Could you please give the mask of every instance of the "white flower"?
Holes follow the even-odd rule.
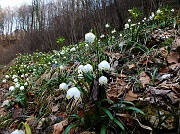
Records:
[[[85,41],[90,42],[88,43],[93,43],[95,39],[95,35],[94,34],[90,32],[90,33],[85,34]]]
[[[108,24],[106,24],[105,27],[108,28],[111,26]]]
[[[93,71],[93,67],[89,64],[86,64],[83,68],[83,72],[86,73],[88,73],[89,71],[89,73]]]
[[[155,16],[154,12],[152,12],[151,15],[152,18],[156,17]]]
[[[128,19],[128,22],[131,22],[131,19]]]
[[[113,34],[117,31],[114,29],[114,30],[110,32]]]
[[[89,47],[89,44],[85,44],[85,47]]]
[[[12,78],[13,79],[17,78],[17,75],[13,75]]]
[[[17,82],[15,85],[16,88],[19,88],[20,86],[19,82],[18,84]]]
[[[158,14],[162,13],[161,12],[161,10],[159,9],[155,12]]]
[[[65,51],[63,49],[60,53],[61,55],[65,54]]]
[[[148,19],[146,18],[145,16],[144,20]]]
[[[124,35],[121,34],[118,36],[122,37]]]
[[[84,66],[83,65],[79,65],[78,69],[78,73],[81,74],[83,72]]]
[[[23,75],[22,73],[21,78],[24,78],[24,74]]]
[[[105,36],[103,33],[100,37],[100,38],[104,38]]]
[[[67,90],[68,89],[68,85],[66,83],[62,83],[59,85],[59,89],[62,90]]]
[[[125,29],[128,29],[129,28],[129,24],[125,24]]]
[[[99,84],[102,85],[106,85],[108,80],[107,79],[105,76],[101,76],[99,79]]]
[[[26,78],[28,75],[29,74],[25,74]]]
[[[28,84],[28,82],[26,82],[25,81],[24,86],[27,86]]]
[[[18,82],[18,79],[16,78],[15,77],[14,82]]]
[[[25,132],[21,130],[16,129],[16,130],[11,133],[12,134],[25,134]]]
[[[5,102],[4,100],[1,106],[1,107],[5,107],[4,106],[9,104],[9,100],[5,100]]]
[[[67,92],[66,98],[69,99],[73,97],[75,98],[73,99],[79,99],[80,95],[80,92],[77,87],[74,87],[70,88]]]
[[[20,90],[24,90],[24,86],[22,86],[21,85]]]
[[[74,47],[70,49],[70,52],[72,52],[76,51],[76,48]]]
[[[15,87],[14,86],[10,86],[9,89],[9,91],[14,91],[15,89]]]
[[[5,75],[5,78],[8,79],[9,79],[9,75]]]
[[[83,74],[79,73],[78,76],[79,79],[83,79],[83,77],[84,79]]]
[[[60,68],[60,70],[65,70],[65,66],[62,65],[58,68]]]
[[[3,78],[2,83],[6,83],[7,81],[8,80],[4,79]]]
[[[106,61],[105,60],[103,61],[102,62],[98,64],[98,69],[102,71],[103,70],[108,71],[106,70],[110,70],[110,64]]]
[[[171,12],[174,12],[176,10],[172,9],[171,8]]]

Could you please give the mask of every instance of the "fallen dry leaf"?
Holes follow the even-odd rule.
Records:
[[[179,53],[178,52],[174,52],[172,51],[167,57],[168,64],[169,63],[178,63],[180,56],[179,58]]]
[[[132,65],[128,65],[129,69],[133,68],[134,66],[135,68],[135,64],[130,64]]]
[[[52,112],[57,112],[59,109],[59,104],[56,105],[52,107]]]
[[[139,80],[143,87],[145,87],[145,85],[150,83],[151,79],[149,75],[145,72],[142,72],[141,71],[140,76]]]
[[[133,101],[138,99],[138,95],[133,93],[133,91],[131,90],[129,90],[124,99],[124,100],[129,101]]]
[[[54,124],[53,127],[53,134],[63,134],[64,128],[64,127],[68,125],[68,121],[67,120],[63,120],[65,121],[62,121],[59,123]]]

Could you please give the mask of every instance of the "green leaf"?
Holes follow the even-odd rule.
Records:
[[[25,130],[26,134],[32,134],[30,127],[27,123],[24,123]]]
[[[129,101],[117,101],[119,102],[129,104],[134,106],[134,103]]]
[[[71,124],[65,129],[64,134],[68,134],[68,132],[69,132],[71,128],[78,126],[78,124]]]
[[[106,134],[106,126],[107,125],[103,124],[101,129],[100,134]]]
[[[85,74],[86,78],[90,81],[93,82],[94,80],[94,76],[92,74],[86,73]]]
[[[123,125],[122,126],[122,122],[121,124],[115,117],[113,120],[114,124],[115,122],[124,132],[125,129]]]
[[[127,107],[129,106],[125,107],[127,106],[121,108],[125,109],[132,110],[142,114],[145,115],[145,113],[141,110],[135,107]]]
[[[110,111],[106,108],[102,107],[100,108],[108,115],[111,120],[115,119],[114,118]]]

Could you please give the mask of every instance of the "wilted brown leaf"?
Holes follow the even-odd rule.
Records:
[[[150,134],[152,134],[152,128],[148,126],[144,125],[141,123],[140,122],[138,119],[135,119],[139,124],[142,128],[149,130],[150,130]]]
[[[120,95],[122,95],[125,89],[125,86],[128,84],[122,80],[123,79],[117,78],[115,82],[111,82],[109,85],[109,88],[106,92],[108,100],[109,99],[113,100],[117,100]]]
[[[56,105],[52,107],[52,112],[57,112],[59,108],[59,104]]]
[[[130,64],[132,65],[128,65],[129,69],[133,68],[134,66],[135,68],[135,64]]]
[[[172,51],[167,57],[168,64],[169,63],[178,63],[179,59],[179,53],[178,52],[174,52]]]
[[[129,101],[133,101],[138,99],[138,95],[136,94],[134,94],[132,90],[129,90],[124,99],[125,100]]]
[[[149,75],[145,72],[142,72],[141,71],[140,76],[139,80],[143,87],[145,87],[145,85],[150,83],[151,79]]]
[[[62,121],[59,123],[54,124],[53,127],[53,134],[63,134],[64,128],[64,127],[68,125],[68,121],[67,120],[63,120],[65,121]]]

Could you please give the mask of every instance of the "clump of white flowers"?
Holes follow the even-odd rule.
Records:
[[[90,33],[85,34],[85,41],[91,43],[93,43],[95,39],[95,35],[94,34],[90,32]]]
[[[62,83],[59,85],[59,89],[62,90],[67,90],[68,89],[68,85],[66,83]]]
[[[93,71],[93,67],[89,64],[86,64],[83,68],[83,72],[86,73],[91,73]]]
[[[71,88],[67,91],[67,93],[66,98],[69,99],[73,97],[75,98],[73,99],[77,99],[76,100],[80,98],[80,92],[77,87],[73,87]]]
[[[98,64],[98,68],[100,71],[104,70],[105,71],[109,71],[110,69],[110,64],[105,60],[103,61],[102,62]]]
[[[108,77],[102,76],[99,78],[99,84],[102,85],[106,85],[108,81],[107,78]]]

